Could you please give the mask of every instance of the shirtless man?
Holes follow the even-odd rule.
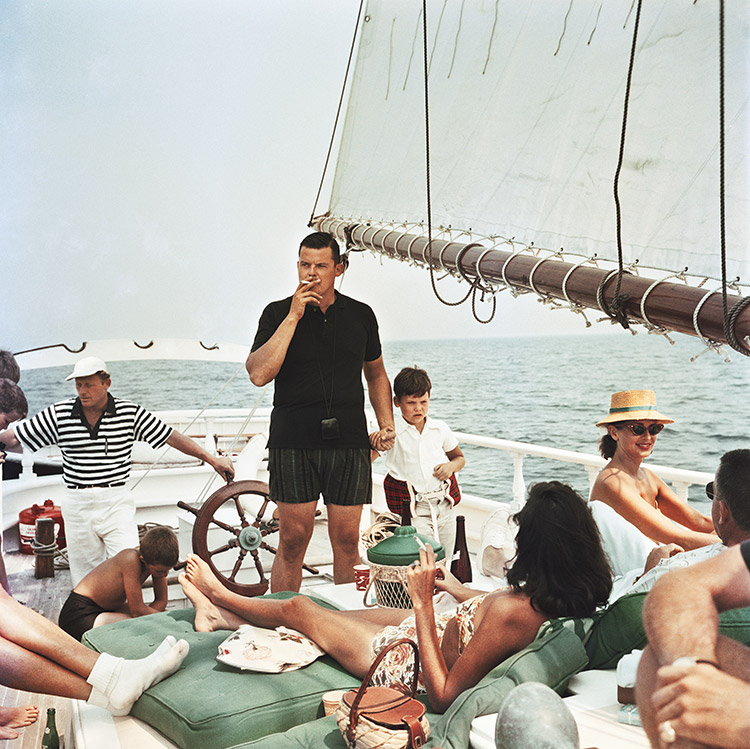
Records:
[[[168,600],[167,574],[177,562],[179,552],[177,538],[172,530],[165,526],[158,526],[151,529],[144,535],[138,548],[124,550],[99,565],[76,586],[63,606],[59,618],[59,626],[80,641],[84,633],[90,629],[117,621],[165,611]],[[154,599],[150,606],[143,601],[142,585],[151,576],[153,580]]]

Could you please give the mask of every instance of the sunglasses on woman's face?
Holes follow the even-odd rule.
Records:
[[[619,424],[615,424],[615,427],[619,429],[626,427],[630,429],[633,435],[638,436],[642,436],[647,430],[650,435],[655,436],[659,434],[664,427],[664,424],[658,423],[653,424],[646,428],[644,424],[637,423]]]
[[[714,482],[712,481],[705,486],[705,492],[708,498],[712,500],[714,499]]]

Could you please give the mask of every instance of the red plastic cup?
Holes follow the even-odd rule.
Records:
[[[361,591],[365,591],[368,585],[370,576],[370,570],[369,565],[360,564],[354,566],[355,589]]]

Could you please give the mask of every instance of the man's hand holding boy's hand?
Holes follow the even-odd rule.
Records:
[[[395,440],[395,429],[391,424],[369,435],[369,439],[372,449],[381,452],[389,450],[393,447]]]

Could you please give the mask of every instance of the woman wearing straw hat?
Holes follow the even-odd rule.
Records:
[[[665,425],[675,421],[657,411],[654,391],[648,390],[630,390],[612,393],[609,414],[595,425],[606,430],[598,447],[603,457],[610,460],[599,474],[591,491],[591,508],[600,530],[615,576],[642,567],[650,551],[659,544],[673,544],[666,554],[698,548],[718,541],[711,518],[701,514],[685,502],[655,473],[640,464],[652,453],[657,436]]]

